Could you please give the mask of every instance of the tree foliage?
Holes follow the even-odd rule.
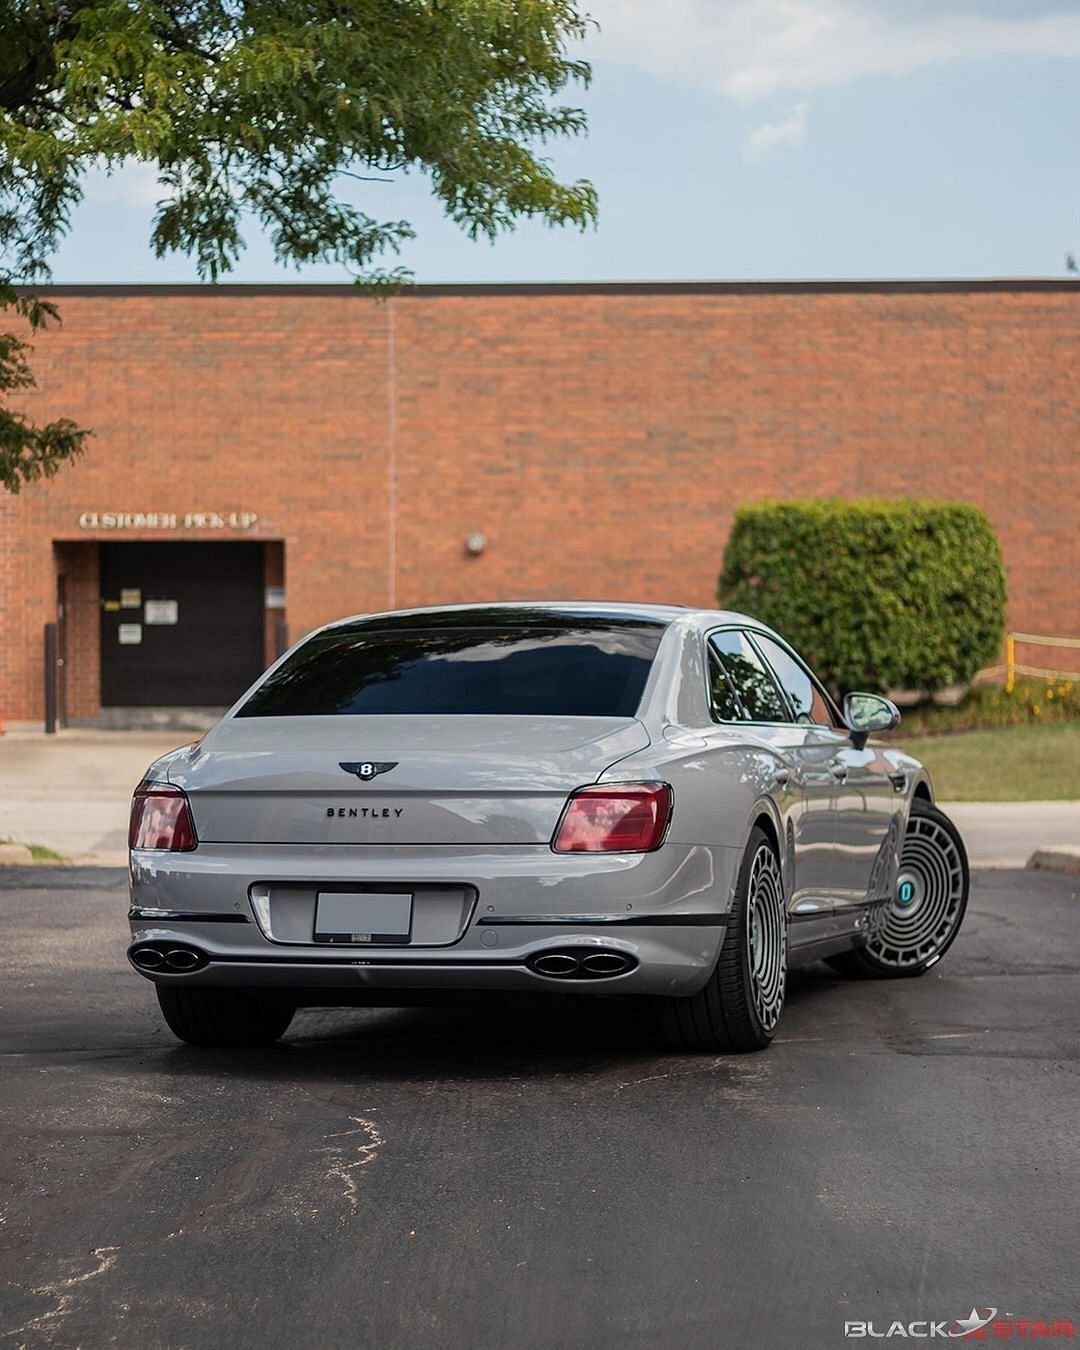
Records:
[[[6,0],[0,4],[0,283],[44,280],[91,167],[112,171],[130,160],[154,165],[161,190],[150,237],[156,256],[177,250],[193,256],[199,277],[214,281],[236,265],[247,220],[268,235],[278,262],[336,262],[367,284],[394,284],[408,275],[381,262],[413,234],[407,221],[383,219],[355,203],[354,181],[369,183],[401,173],[422,172],[450,217],[472,236],[494,237],[523,217],[583,227],[595,220],[596,194],[588,181],[561,184],[541,151],[551,139],[584,131],[584,112],[558,101],[568,87],[588,83],[590,67],[567,51],[585,32],[586,20],[570,0]],[[380,189],[363,188],[368,203]],[[38,448],[48,463],[48,442]]]
[[[738,509],[725,551],[718,592],[722,605],[753,615],[781,632],[836,691],[905,689],[932,692],[967,680],[998,657],[1004,630],[1005,577],[998,542],[987,516],[970,504],[903,500],[763,502]]]

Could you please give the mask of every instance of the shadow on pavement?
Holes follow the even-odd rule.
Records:
[[[225,1077],[249,1082],[288,1079],[298,1081],[356,1079],[406,1082],[481,1081],[589,1075],[674,1061],[719,1068],[722,1060],[736,1074],[755,1061],[755,1055],[696,1054],[674,1050],[664,1042],[653,1007],[639,1000],[597,1000],[569,997],[489,996],[482,1002],[416,1007],[301,1009],[284,1039],[271,1047],[234,1048],[190,1047],[175,1042],[140,1058],[139,1071],[184,1076]],[[823,968],[793,972],[789,978],[789,1008],[824,997],[839,981]],[[125,1073],[125,1057],[115,1063]]]

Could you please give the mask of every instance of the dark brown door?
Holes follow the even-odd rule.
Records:
[[[167,543],[103,543],[100,555],[101,595],[101,699],[103,706],[225,706],[231,704],[264,668],[264,562],[261,542]]]

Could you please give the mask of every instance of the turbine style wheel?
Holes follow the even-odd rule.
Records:
[[[779,1020],[785,994],[787,945],[782,880],[777,859],[770,844],[764,842],[756,851],[752,862],[748,893],[749,914],[746,929],[747,962],[754,1007],[760,1027],[771,1036]]]
[[[872,934],[864,947],[829,958],[827,962],[842,973],[856,976],[899,977],[921,975],[938,962],[954,940],[965,915],[969,889],[969,869],[965,847],[957,828],[945,814],[919,797],[913,800],[895,888],[882,924]]]
[[[702,1051],[750,1051],[764,1049],[771,1042],[783,1008],[787,968],[787,926],[783,884],[774,845],[759,827],[754,827],[743,858],[719,960],[706,986],[694,996],[659,1001],[669,1039],[679,1048]]]

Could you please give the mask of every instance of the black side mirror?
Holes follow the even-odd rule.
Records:
[[[846,695],[843,702],[844,721],[850,732],[854,748],[862,750],[871,734],[892,730],[901,723],[901,713],[889,699],[870,693],[854,692]]]

